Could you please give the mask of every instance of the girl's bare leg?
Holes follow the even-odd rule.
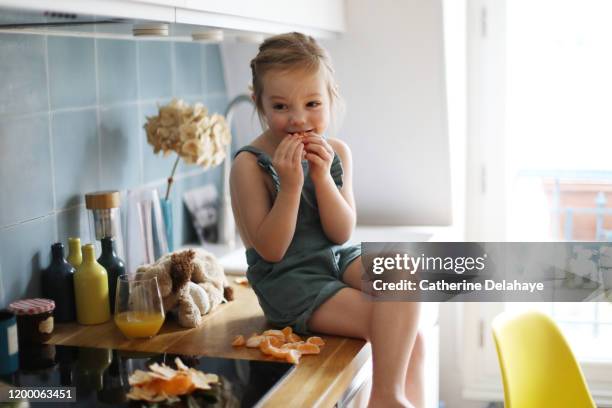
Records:
[[[415,407],[421,408],[425,406],[424,393],[424,361],[425,351],[424,342],[422,334],[418,331],[412,351],[408,368],[405,386],[407,397]]]
[[[406,397],[406,386],[410,358],[417,333],[419,310],[419,304],[406,302],[374,302],[369,299],[359,290],[351,288],[344,288],[323,304],[314,312],[309,322],[309,328],[314,331],[325,333],[366,339],[372,343],[373,357],[373,383],[369,406],[374,407],[382,406],[387,407],[400,406],[409,407],[413,406]],[[352,272],[347,276],[349,269],[361,268],[361,262],[353,262],[345,273],[345,281],[356,275],[361,279],[361,271]],[[415,400],[421,400],[417,391]]]
[[[409,359],[409,363],[406,375],[405,386],[405,394],[412,404],[416,407],[424,407],[424,354],[425,354],[423,337],[421,333],[417,332]],[[356,289],[362,290],[362,277],[363,271],[361,263],[361,258],[358,258],[351,263],[345,272],[343,278],[345,283]],[[407,302],[377,302],[380,304],[387,304],[397,306]],[[414,313],[418,316],[418,307]],[[395,309],[397,314],[400,309]],[[402,343],[405,347],[406,343]]]

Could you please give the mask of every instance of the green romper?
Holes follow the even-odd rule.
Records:
[[[307,323],[314,310],[341,289],[348,286],[342,281],[343,273],[351,262],[361,255],[361,245],[336,245],[327,238],[323,230],[318,211],[314,185],[308,173],[308,162],[304,160],[302,164],[304,171],[304,183],[302,191],[294,236],[282,260],[276,263],[267,262],[252,248],[245,250],[248,266],[247,277],[257,296],[268,322],[279,327],[291,326],[297,333],[309,333]],[[244,151],[249,152],[257,156],[258,163],[272,178],[275,188],[274,197],[278,193],[280,185],[279,177],[273,166],[270,156],[254,146],[245,146],[238,150],[234,157]],[[338,188],[342,187],[343,168],[339,157],[336,153],[331,166],[330,173]]]

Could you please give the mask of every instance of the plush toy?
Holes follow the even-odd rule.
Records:
[[[232,300],[233,294],[227,282],[223,269],[212,254],[202,249],[189,249],[166,254],[152,264],[140,266],[137,271],[151,277],[156,276],[158,281],[160,291],[165,311],[177,310],[179,324],[184,327],[196,327],[202,322],[202,315],[207,314],[224,301]]]

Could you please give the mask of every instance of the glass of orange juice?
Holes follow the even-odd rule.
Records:
[[[156,277],[146,277],[142,274],[134,274],[132,275],[122,275],[118,277],[116,292],[116,299],[114,321],[122,333],[129,338],[148,338],[157,334],[163,323],[165,318],[162,301],[158,284]]]

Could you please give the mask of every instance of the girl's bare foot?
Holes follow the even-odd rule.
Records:
[[[388,395],[385,396],[372,393],[369,400],[368,404],[368,408],[415,408],[405,396],[401,395],[400,396]]]

